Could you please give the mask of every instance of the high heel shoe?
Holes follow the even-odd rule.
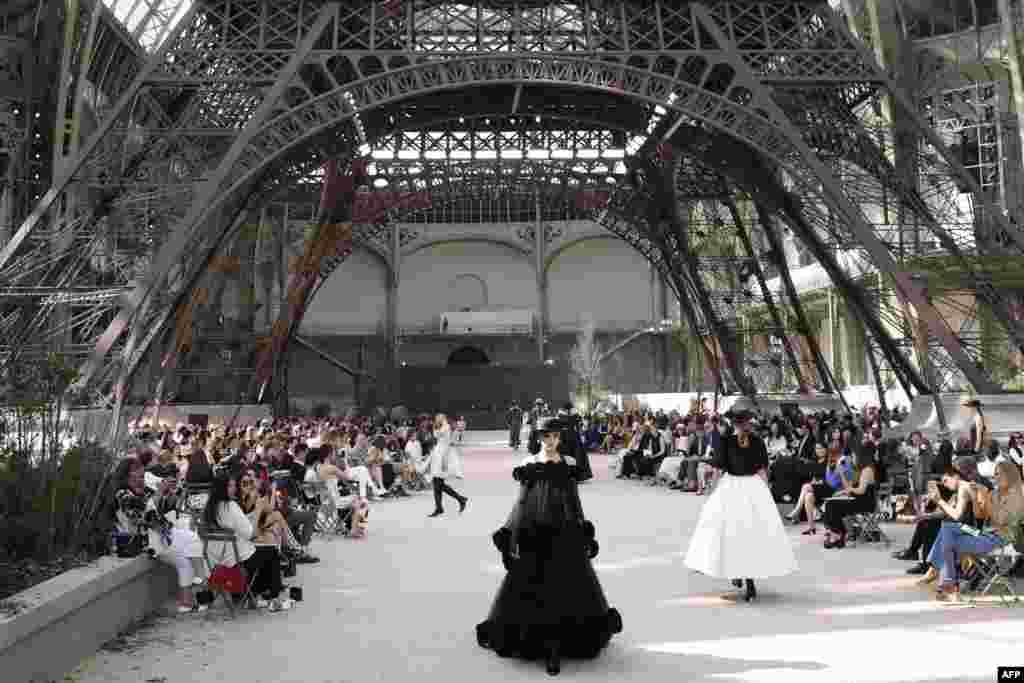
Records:
[[[916,583],[921,586],[926,586],[934,582],[938,579],[939,575],[938,571],[936,570],[934,566],[930,566],[926,574],[920,579]]]
[[[746,590],[744,596],[744,600],[747,602],[751,602],[755,600],[757,596],[756,588],[754,583],[752,579],[746,579]]]
[[[546,660],[546,670],[549,675],[554,676],[558,675],[560,672],[560,658],[558,646],[552,646],[548,648]]]
[[[823,546],[827,549],[841,549],[845,547],[846,541],[845,536],[841,536],[832,541],[826,541]]]
[[[807,536],[812,535],[816,535],[816,527],[812,527],[802,532],[801,531],[801,535]]]

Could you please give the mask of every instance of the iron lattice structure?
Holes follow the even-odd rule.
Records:
[[[813,1],[667,0],[552,2],[481,0],[456,4],[423,0],[200,0],[138,56],[102,78],[103,104],[94,108],[95,129],[55,173],[54,181],[0,252],[0,362],[7,364],[53,346],[84,351],[82,384],[120,408],[142,367],[185,372],[219,354],[227,399],[266,399],[289,339],[320,282],[351,253],[353,239],[378,246],[403,239],[389,224],[487,195],[510,216],[528,216],[531,204],[543,219],[589,216],[642,252],[664,275],[727,387],[755,395],[764,380],[747,368],[785,362],[802,388],[832,389],[830,371],[816,346],[780,253],[779,228],[792,230],[823,267],[868,335],[878,360],[915,393],[930,393],[960,379],[981,392],[1000,392],[971,337],[977,305],[986,305],[1016,348],[1024,348],[1019,290],[999,288],[999,258],[1024,253],[1024,233],[1000,212],[996,197],[958,161],[944,138],[890,79],[826,3]],[[762,331],[779,341],[774,352],[743,351],[738,321],[753,307],[768,312]],[[304,235],[290,264],[272,264],[296,226],[272,204],[290,198],[311,207],[301,221]],[[915,277],[912,260],[940,264],[958,280],[954,287]],[[876,115],[883,101],[898,113],[903,137],[893,141]],[[90,59],[81,59],[73,78],[93,84]],[[773,294],[764,284],[768,271],[789,284]],[[396,159],[370,159],[369,151],[391,148]],[[385,184],[390,197],[376,202],[369,193]],[[723,232],[732,236],[714,244],[701,235]],[[397,159],[401,150],[415,150],[416,159]],[[153,389],[140,382],[139,398]]]

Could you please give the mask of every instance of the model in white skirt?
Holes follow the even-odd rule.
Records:
[[[733,417],[737,435],[723,438],[720,454],[716,454],[714,465],[724,473],[704,505],[685,558],[686,566],[708,576],[731,579],[737,588],[747,587],[743,598],[749,602],[757,597],[754,579],[779,577],[794,572],[797,566],[792,547],[763,474],[767,470],[768,460],[763,441],[749,432],[750,413],[742,412]]]

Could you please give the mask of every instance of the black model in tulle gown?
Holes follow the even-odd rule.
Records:
[[[476,627],[479,645],[492,649],[501,656],[517,655],[527,659],[549,657],[549,673],[556,673],[558,657],[593,658],[607,645],[612,635],[622,630],[622,620],[617,610],[610,609],[591,563],[598,551],[593,524],[584,518],[577,488],[577,468],[570,458],[554,462],[534,458],[514,470],[513,475],[521,485],[519,498],[507,522],[493,536],[507,572],[486,620]],[[555,663],[552,671],[552,652]]]

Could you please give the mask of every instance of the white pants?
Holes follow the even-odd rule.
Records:
[[[703,462],[698,464],[697,470],[698,486],[701,489],[706,488],[709,475],[713,475],[714,469],[710,464]]]
[[[186,588],[191,586],[197,573],[197,569],[202,566],[202,554],[201,543],[198,538],[193,532],[175,527],[171,532],[171,542],[169,546],[161,543],[154,548],[156,559],[172,566],[177,570],[179,588]]]
[[[354,481],[358,484],[359,496],[366,499],[367,488],[374,497],[381,495],[381,491],[372,479],[369,470],[366,466],[358,465],[360,466],[353,466],[348,468],[349,474],[346,481]]]

